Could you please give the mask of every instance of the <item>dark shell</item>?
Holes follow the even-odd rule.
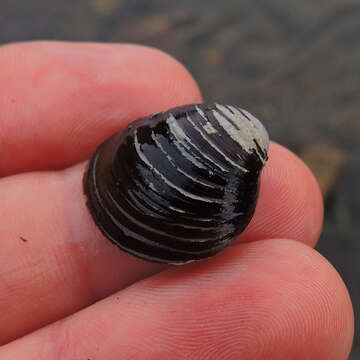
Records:
[[[105,236],[123,250],[145,260],[164,263],[180,264],[209,257],[229,246],[248,224],[255,210],[258,192],[260,171],[266,161],[269,139],[266,130],[258,120],[246,111],[234,106],[214,104],[199,104],[180,107],[137,120],[105,141],[97,150],[91,159],[84,177],[84,190],[88,199],[87,205],[95,222]]]

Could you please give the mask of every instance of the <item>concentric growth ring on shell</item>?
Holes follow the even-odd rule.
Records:
[[[165,263],[180,264],[209,257],[229,246],[248,224],[254,212],[257,199],[260,172],[267,159],[269,136],[260,121],[246,111],[236,106],[213,104],[196,104],[176,108],[137,120],[101,144],[90,161],[84,177],[84,190],[87,197],[87,205],[95,222],[105,236],[124,251],[146,260]]]

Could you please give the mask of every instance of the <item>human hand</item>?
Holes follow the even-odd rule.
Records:
[[[178,267],[168,267],[143,261],[121,251],[104,238],[94,224],[86,207],[82,187],[82,178],[86,160],[103,140],[136,118],[182,104],[201,102],[201,95],[193,79],[181,65],[163,53],[149,48],[129,45],[74,44],[38,42],[0,47],[0,177],[0,236],[0,346],[0,360],[135,359],[227,359],[294,359],[345,360],[351,348],[353,332],[353,311],[346,288],[333,267],[312,248],[316,243],[322,226],[322,200],[315,180],[305,165],[294,155],[280,145],[271,143],[268,162],[263,171],[258,205],[252,222],[234,245],[213,258]]]

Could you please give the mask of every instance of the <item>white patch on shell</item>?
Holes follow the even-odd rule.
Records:
[[[207,122],[203,127],[205,131],[209,134],[215,134],[219,132],[214,128],[210,122]]]
[[[214,109],[213,114],[218,122],[230,137],[240,145],[246,152],[250,153],[255,151],[262,162],[265,163],[266,159],[259,151],[255,142],[256,141],[264,154],[266,154],[268,150],[269,142],[268,134],[264,127],[259,120],[245,110],[240,110],[235,107],[231,106],[226,107],[222,105],[216,104],[217,109],[221,111],[226,116],[224,116]],[[225,117],[227,117],[237,126],[235,126]]]
[[[266,153],[268,152],[269,144],[269,136],[265,128],[261,122],[255,117],[250,113],[244,109],[240,109],[251,121],[252,127],[253,125],[254,130],[253,134],[258,143],[262,150]]]

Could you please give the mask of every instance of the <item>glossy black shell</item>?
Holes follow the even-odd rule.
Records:
[[[84,177],[84,190],[87,197],[87,205],[95,222],[105,236],[123,250],[145,260],[164,263],[180,264],[209,257],[229,246],[248,224],[255,210],[258,192],[260,172],[267,159],[268,135],[261,123],[249,113],[235,106],[212,104],[198,104],[175,108],[135,121],[100,145],[90,161]]]

